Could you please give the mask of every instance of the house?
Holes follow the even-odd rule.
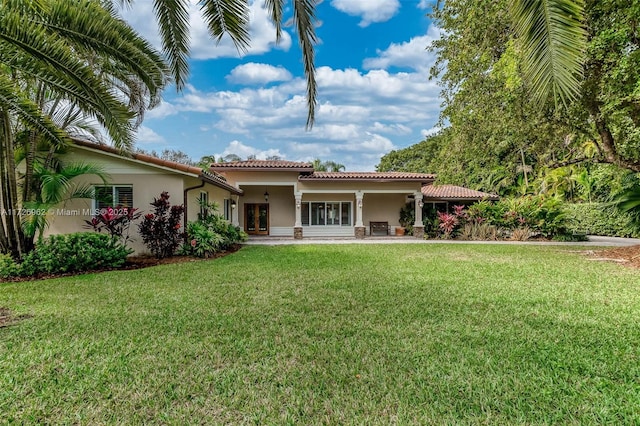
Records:
[[[118,149],[108,146],[75,139],[73,144],[65,154],[61,156],[61,161],[71,163],[88,163],[101,166],[108,175],[107,185],[97,176],[89,175],[79,178],[77,183],[92,185],[95,189],[95,199],[74,199],[48,213],[50,226],[45,234],[57,234],[84,231],[85,220],[90,220],[98,210],[111,206],[133,207],[144,213],[152,212],[150,203],[164,191],[169,192],[171,205],[185,205],[184,221],[195,221],[200,210],[198,199],[202,198],[211,202],[216,201],[220,207],[221,212],[229,221],[236,222],[233,208],[239,197],[243,195],[242,190],[226,182],[220,175],[195,167],[169,161],[138,153],[124,154]],[[133,224],[131,231],[133,240],[130,246],[138,253],[145,252],[146,248],[137,234],[137,228]]]
[[[242,190],[243,194],[239,201],[238,225],[251,235],[291,236],[295,238],[314,237],[350,237],[363,238],[368,235],[377,234],[386,235],[399,225],[399,210],[405,204],[407,197],[411,196],[418,200],[422,198],[421,187],[432,183],[435,178],[433,174],[393,172],[316,172],[310,163],[283,161],[250,160],[246,161],[212,164],[210,170],[224,176],[227,182]],[[422,223],[420,219],[414,224],[415,237],[422,238]],[[416,203],[417,218],[421,218],[422,203]]]
[[[426,203],[445,203],[488,198],[492,195],[457,187],[432,185],[436,175],[421,173],[391,172],[316,172],[310,163],[286,161],[254,160],[212,164],[209,170],[164,160],[144,154],[124,154],[113,147],[77,140],[63,157],[62,161],[90,163],[101,166],[110,175],[107,185],[95,176],[85,176],[81,182],[95,187],[93,200],[80,199],[68,201],[63,208],[52,212],[48,234],[78,232],[98,210],[111,206],[137,207],[143,214],[151,211],[150,203],[164,191],[169,192],[171,204],[185,204],[184,222],[196,220],[200,208],[198,199],[216,202],[225,218],[251,235],[300,238],[315,237],[347,237],[364,238],[375,235],[394,235],[396,227],[400,227],[400,210],[409,200],[414,202],[416,220],[413,226],[414,237],[423,238],[422,210]],[[134,241],[132,247],[138,252],[147,251],[136,234],[138,229],[132,229]]]
[[[426,185],[422,187],[423,201],[425,205],[435,211],[449,212],[451,205],[467,205],[482,200],[495,201],[499,201],[499,196],[495,194],[491,194],[463,187],[452,185]]]

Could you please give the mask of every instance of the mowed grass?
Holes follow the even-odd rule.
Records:
[[[560,247],[484,245],[307,245],[270,247],[249,246],[225,258],[137,270],[96,274],[37,282],[0,284],[0,305],[33,317],[16,325],[0,329],[0,423],[99,424],[543,424],[640,424],[640,271],[594,261]]]

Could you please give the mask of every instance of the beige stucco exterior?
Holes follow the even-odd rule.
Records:
[[[346,180],[308,181],[299,179],[300,171],[260,170],[251,171],[245,170],[223,170],[219,172],[226,177],[227,181],[240,187],[245,192],[239,201],[239,225],[246,230],[246,209],[256,204],[268,204],[268,236],[293,236],[295,227],[302,227],[303,236],[354,236],[356,226],[363,227],[368,236],[370,222],[387,222],[391,234],[400,226],[399,219],[400,209],[405,205],[408,196],[421,197],[421,182],[411,181],[370,181]],[[300,214],[301,204],[306,202],[351,203],[351,217],[349,226],[321,225],[302,224],[296,220],[296,214]],[[265,201],[264,193],[269,193],[268,202]],[[361,222],[358,221],[358,209],[361,213]]]
[[[107,174],[107,185],[131,186],[133,190],[133,207],[137,208],[143,215],[152,211],[150,203],[164,191],[169,192],[171,205],[186,205],[188,221],[196,220],[199,209],[198,199],[202,192],[207,192],[209,201],[218,203],[221,214],[225,199],[237,197],[224,189],[203,181],[196,175],[146,163],[132,159],[75,146],[69,153],[62,157],[62,161],[90,163],[102,167]],[[50,225],[46,231],[45,235],[87,231],[92,232],[86,225],[85,220],[91,220],[95,209],[94,200],[76,199],[57,206],[48,213]],[[136,230],[139,220],[129,228],[132,239],[129,245],[138,253],[148,252]],[[98,176],[83,176],[73,181],[79,185],[87,184],[101,186],[105,184]]]

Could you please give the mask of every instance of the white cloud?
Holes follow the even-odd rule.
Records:
[[[395,123],[385,124],[377,121],[370,127],[370,131],[381,133],[387,133],[397,135],[406,135],[411,133],[412,129],[406,125]]]
[[[332,0],[331,5],[342,12],[352,16],[360,16],[362,20],[359,24],[360,27],[365,27],[373,23],[388,21],[396,14],[400,7],[400,2],[397,0]]]
[[[364,69],[387,69],[393,66],[400,67],[407,67],[419,71],[426,72],[434,63],[436,58],[434,53],[427,50],[432,42],[440,38],[440,30],[432,25],[426,35],[415,37],[407,42],[397,44],[392,42],[386,50],[377,50],[377,57],[364,59],[363,64]]]
[[[163,144],[167,141],[160,135],[153,130],[143,125],[137,129],[136,142],[140,144]]]
[[[421,129],[420,133],[425,140],[428,137],[438,134],[442,129],[443,128],[437,125],[429,129]]]
[[[423,10],[431,8],[433,5],[433,0],[420,0],[420,1],[417,6],[418,9],[422,9]]]
[[[288,81],[292,79],[292,76],[290,72],[281,66],[277,67],[267,64],[250,62],[245,64],[240,65],[234,68],[226,78],[230,83],[247,84],[265,84],[275,82]]]
[[[146,112],[145,115],[145,119],[160,119],[165,118],[169,116],[177,114],[178,112],[177,108],[172,104],[165,101],[161,101],[161,103],[153,109]]]
[[[237,140],[233,140],[225,149],[221,154],[216,154],[216,157],[223,157],[228,155],[233,154],[237,155],[243,159],[250,157],[254,157],[258,159],[266,159],[267,157],[271,157],[276,156],[284,158],[283,154],[277,149],[273,149],[263,150],[245,144]]]
[[[250,6],[250,34],[251,42],[246,52],[238,51],[230,38],[225,35],[218,44],[209,34],[198,4],[198,0],[190,0],[189,9],[189,20],[191,45],[190,56],[195,59],[211,59],[223,57],[241,57],[254,54],[262,54],[275,48],[288,51],[291,46],[291,35],[283,30],[280,43],[276,46],[276,30],[263,6],[264,0],[254,0]],[[161,39],[159,35],[153,8],[153,2],[140,0],[133,3],[131,7],[124,8],[121,13],[124,19],[144,37],[152,43],[157,49],[161,49]]]

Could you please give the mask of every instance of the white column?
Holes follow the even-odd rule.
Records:
[[[295,197],[295,222],[294,227],[302,227],[301,214],[301,210],[302,196],[303,196],[302,192],[296,192],[294,193]]]
[[[363,197],[364,195],[362,191],[356,191],[355,195],[356,199],[356,220],[355,227],[364,227],[363,220]]]
[[[414,227],[419,226],[424,226],[422,219],[423,213],[423,194],[420,192],[415,192],[414,194],[415,206],[415,220]]]

